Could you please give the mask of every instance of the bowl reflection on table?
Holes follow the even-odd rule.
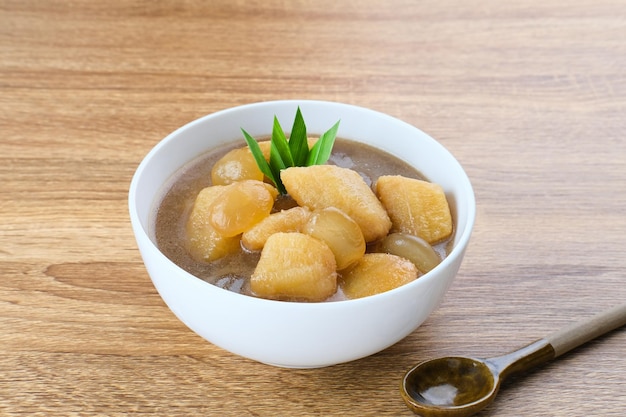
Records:
[[[456,159],[439,143],[418,129],[393,117],[367,109],[340,103],[301,100],[256,103],[224,110],[193,121],[172,133],[155,146],[142,161],[133,178],[129,193],[130,218],[139,249],[150,277],[163,300],[177,317],[192,330],[208,341],[235,354],[275,366],[299,368],[323,367],[358,359],[378,352],[398,342],[417,328],[439,304],[458,271],[468,244],[475,217],[475,200],[469,179]],[[445,191],[453,214],[455,232],[452,251],[437,267],[415,281],[385,293],[354,300],[314,303],[285,302],[262,299],[231,292],[208,283],[188,273],[169,260],[156,246],[154,234],[154,213],[165,184],[176,171],[199,155],[215,147],[235,141],[243,143],[240,127],[244,127],[253,137],[261,137],[271,135],[271,122],[275,115],[281,120],[292,120],[299,105],[311,134],[320,134],[341,119],[339,137],[372,145],[396,156],[414,166],[428,179],[441,185]]]

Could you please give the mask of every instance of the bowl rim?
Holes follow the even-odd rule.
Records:
[[[300,309],[335,309],[347,305],[365,304],[378,300],[383,301],[387,298],[414,286],[424,285],[437,278],[436,271],[446,268],[458,258],[463,256],[470,239],[474,226],[476,215],[476,203],[474,191],[468,176],[462,165],[444,145],[417,127],[391,115],[372,109],[342,102],[333,101],[302,99],[288,99],[253,102],[223,109],[210,113],[195,119],[179,127],[163,138],[151,148],[138,165],[132,177],[128,193],[128,206],[132,227],[137,240],[141,239],[147,241],[151,252],[160,258],[158,262],[164,262],[176,270],[180,278],[196,281],[196,285],[207,286],[210,291],[216,291],[225,297],[233,297],[239,301],[244,297],[250,303],[275,307],[282,306]],[[419,132],[440,147],[456,163],[465,183],[466,220],[464,229],[454,245],[451,252],[435,268],[411,282],[385,292],[361,298],[344,300],[313,302],[286,301],[266,299],[242,294],[221,288],[199,278],[183,269],[163,254],[142,224],[139,218],[137,203],[138,184],[142,175],[156,154],[170,142],[174,140],[183,132],[199,124],[206,123],[230,113],[243,111],[256,108],[282,106],[289,105],[293,106],[306,104],[311,105],[348,108],[361,112],[374,114],[393,123],[399,123],[410,129]],[[151,201],[152,206],[159,204],[155,201]]]

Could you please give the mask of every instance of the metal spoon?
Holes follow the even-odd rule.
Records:
[[[626,303],[607,310],[589,319],[573,324],[506,355],[485,359],[478,359],[463,357],[446,357],[427,361],[420,363],[406,373],[401,383],[401,394],[408,407],[417,414],[424,417],[463,417],[473,415],[489,405],[494,400],[502,381],[510,375],[528,370],[555,358],[603,334],[618,328],[626,324]]]

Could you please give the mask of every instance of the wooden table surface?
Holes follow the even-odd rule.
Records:
[[[358,1],[175,1],[3,0],[0,9],[0,416],[89,416],[93,415],[214,416],[411,416],[397,391],[403,372],[418,361],[440,355],[467,354],[482,357],[505,353],[626,299],[626,2],[612,0],[536,0],[515,3],[496,0]],[[317,99],[346,102],[385,112],[415,125],[441,141],[464,165],[475,187],[478,211],[474,234],[461,271],[440,307],[410,336],[379,354],[353,362],[316,370],[282,370],[237,357],[201,339],[179,322],[160,299],[143,267],[129,223],[126,195],[132,174],[144,155],[164,136],[193,119],[235,105],[277,99]],[[504,386],[497,399],[481,416],[622,416],[626,409],[626,329],[618,330]]]

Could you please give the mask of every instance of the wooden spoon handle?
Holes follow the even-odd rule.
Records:
[[[597,337],[622,326],[626,324],[626,302],[597,314],[589,319],[574,323],[544,338],[551,344],[555,352],[555,358]]]

